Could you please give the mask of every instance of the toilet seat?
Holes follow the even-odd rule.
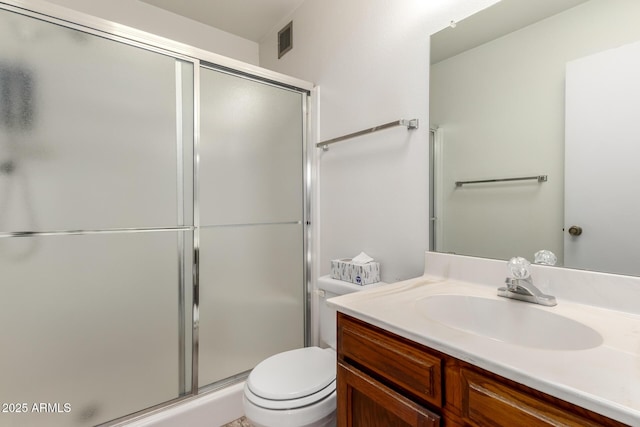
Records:
[[[329,386],[317,393],[297,399],[285,400],[271,400],[262,398],[252,393],[248,386],[245,390],[245,396],[250,402],[259,407],[271,410],[290,410],[305,407],[319,402],[335,393],[336,389],[335,380]]]
[[[336,388],[336,355],[334,350],[315,347],[308,347],[289,351],[272,356],[256,366],[249,376],[245,389],[245,396],[251,403],[264,408],[278,410],[293,409],[311,405],[324,399],[332,394]]]

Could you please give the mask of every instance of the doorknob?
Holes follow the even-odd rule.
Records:
[[[568,233],[572,236],[580,236],[582,233],[582,228],[579,226],[574,225],[570,227],[569,226]]]

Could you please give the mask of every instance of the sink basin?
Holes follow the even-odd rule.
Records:
[[[500,300],[464,295],[432,295],[416,301],[416,307],[420,314],[434,321],[455,329],[520,346],[550,350],[583,350],[599,346],[603,341],[602,336],[592,328],[572,319],[554,313],[550,311],[529,303],[506,299]]]

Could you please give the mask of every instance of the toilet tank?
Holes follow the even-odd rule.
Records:
[[[317,287],[320,291],[319,305],[319,333],[320,347],[329,347],[336,349],[337,345],[336,340],[336,310],[328,306],[325,300],[338,296],[370,289],[386,284],[383,282],[379,282],[367,285],[358,285],[330,278],[330,276],[323,276],[318,279]]]

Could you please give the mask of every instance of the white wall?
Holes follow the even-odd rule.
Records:
[[[40,3],[51,3],[134,28],[225,56],[255,65],[258,63],[258,44],[254,42],[187,18],[137,0],[47,0]]]
[[[504,259],[517,255],[531,259],[537,250],[548,249],[556,253],[562,263],[564,208],[564,99],[565,66],[568,61],[639,39],[640,27],[637,22],[640,11],[640,2],[633,0],[592,0],[560,14],[434,65],[432,69],[432,120],[443,129],[444,179],[443,245],[439,250]],[[472,186],[455,189],[454,181],[535,175],[547,173],[549,182],[540,184]]]
[[[293,19],[293,49],[278,61],[276,51],[277,42],[275,31],[260,44],[260,66],[313,82],[320,86],[318,138],[324,140],[402,118],[420,119],[420,129],[411,132],[399,127],[336,144],[327,152],[318,151],[319,159],[320,274],[328,274],[330,259],[350,257],[364,251],[381,262],[383,281],[394,281],[423,274],[424,252],[428,246],[428,148],[429,36],[449,23],[495,2],[495,0],[456,1],[438,1],[408,0],[401,2],[382,0],[322,1],[305,1],[282,25]]]

